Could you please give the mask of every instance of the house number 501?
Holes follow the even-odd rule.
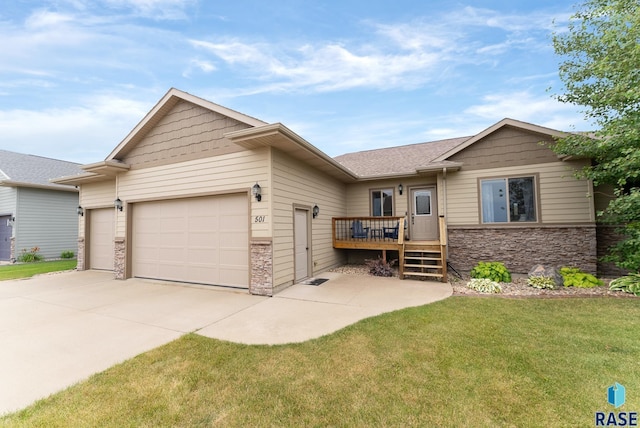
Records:
[[[255,216],[255,223],[261,223],[265,222],[265,217],[267,216],[261,215],[259,216]]]

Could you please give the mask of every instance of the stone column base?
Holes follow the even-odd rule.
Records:
[[[15,244],[15,237],[12,236],[10,239],[10,260],[14,263],[17,259]]]
[[[121,280],[126,279],[126,245],[125,238],[116,238],[115,241],[114,267],[115,278]]]
[[[86,269],[85,264],[85,239],[84,237],[80,237],[79,239],[78,237],[77,262],[77,268],[76,268],[78,271],[82,271]]]
[[[253,295],[273,296],[273,248],[271,240],[256,240],[250,242],[251,264],[251,273],[249,291]]]

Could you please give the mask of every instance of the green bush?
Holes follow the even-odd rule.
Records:
[[[33,262],[37,262],[43,260],[43,256],[39,255],[40,248],[36,246],[37,247],[33,247],[28,251],[27,249],[23,249],[18,257],[18,261],[21,262],[28,263]]]
[[[560,272],[563,278],[563,285],[566,287],[591,288],[604,285],[604,281],[600,280],[593,275],[586,273],[582,271],[578,268],[570,267],[561,267]]]
[[[493,281],[498,282],[510,283],[512,279],[509,270],[505,267],[503,263],[499,262],[480,262],[471,270],[470,275],[473,278],[484,278],[489,279]]]
[[[62,252],[60,257],[63,259],[70,259],[74,257],[75,255],[73,251],[68,250]]]
[[[527,279],[528,285],[535,288],[542,289],[555,289],[555,279],[551,277],[539,276],[532,276]]]
[[[467,287],[482,293],[501,293],[502,289],[500,285],[496,282],[486,278],[474,278],[467,283]]]
[[[610,283],[610,290],[617,291],[621,291],[633,294],[640,297],[640,273],[633,273],[626,276],[615,279]]]

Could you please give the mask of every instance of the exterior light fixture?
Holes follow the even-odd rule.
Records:
[[[123,211],[123,202],[119,199],[121,198],[117,198],[114,202],[115,208],[119,211]]]
[[[77,209],[77,213],[79,216],[83,216],[84,214],[84,209],[80,206],[78,206]]]
[[[318,205],[317,204],[313,206],[312,213],[312,217],[315,218],[318,216],[320,210],[319,209]]]
[[[402,195],[403,193],[403,186],[404,185],[400,184],[398,186],[399,195]]]
[[[261,201],[261,188],[259,184],[257,182],[252,188],[252,194],[258,202]]]

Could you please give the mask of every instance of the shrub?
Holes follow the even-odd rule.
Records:
[[[610,283],[610,290],[617,291],[622,291],[627,293],[631,293],[637,296],[640,296],[640,273],[633,273],[626,276],[615,279]]]
[[[467,283],[467,287],[482,293],[502,293],[502,288],[498,283],[487,278],[473,278]]]
[[[512,279],[509,270],[505,267],[503,263],[499,262],[480,262],[471,270],[470,275],[473,278],[484,278],[489,279],[496,282],[501,282],[510,283]]]
[[[20,254],[18,258],[18,261],[27,263],[31,262],[35,262],[43,260],[43,256],[39,255],[40,248],[36,246],[37,247],[33,247],[28,251],[27,249],[23,249]]]
[[[604,281],[600,280],[593,275],[586,273],[582,271],[578,268],[570,267],[563,267],[559,270],[563,278],[563,285],[566,287],[574,286],[580,288],[591,288],[604,285]]]
[[[541,276],[532,276],[527,279],[527,284],[532,287],[539,289],[555,289],[555,280],[553,277]]]
[[[369,273],[375,276],[387,277],[391,277],[394,275],[393,266],[398,260],[393,260],[388,262],[378,257],[378,259],[374,259],[366,260],[365,263],[369,269]]]
[[[75,255],[73,251],[67,250],[62,252],[60,257],[63,259],[70,259],[74,257]]]

